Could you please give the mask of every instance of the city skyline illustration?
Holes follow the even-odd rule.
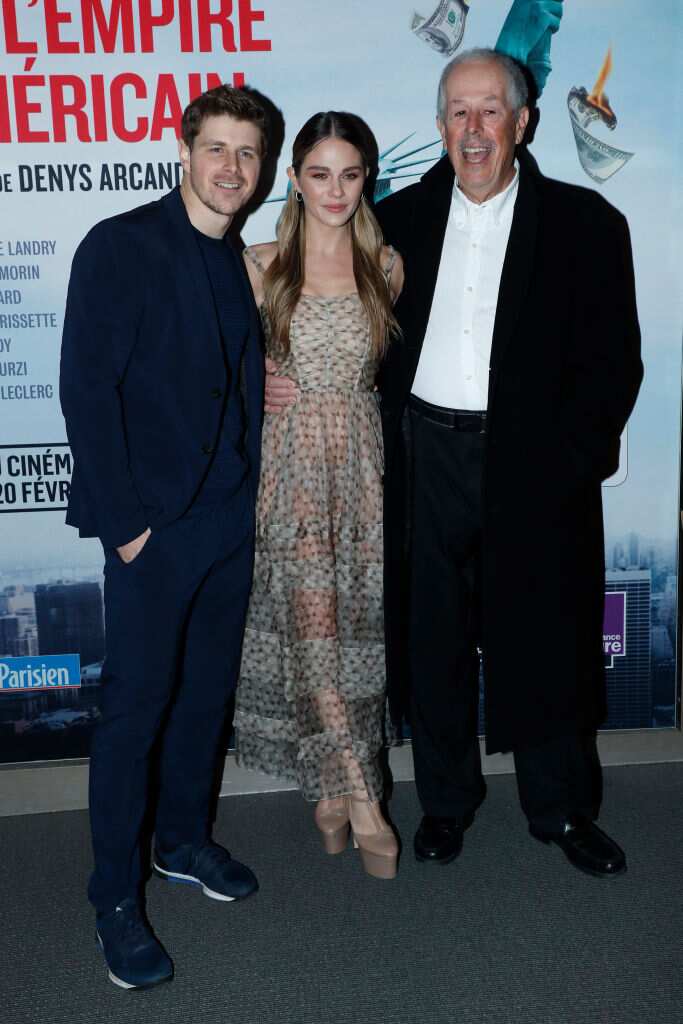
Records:
[[[105,645],[102,577],[63,580],[33,569],[30,580],[9,582],[6,573],[0,574],[0,658],[19,664],[47,655],[79,653],[81,666],[81,689],[0,692],[0,761],[31,760],[32,748],[43,750],[43,756],[86,757],[90,731],[97,719],[97,699]],[[607,540],[605,593],[625,593],[625,656],[606,660],[608,714],[603,729],[672,728],[676,723],[677,575],[673,548],[632,532]],[[482,697],[480,704],[481,730],[485,728]],[[552,567],[547,582],[552,588]]]

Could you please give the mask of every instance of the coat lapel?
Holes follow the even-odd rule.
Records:
[[[169,219],[173,235],[172,245],[177,257],[185,266],[186,270],[184,284],[187,294],[187,306],[193,309],[197,322],[197,336],[214,339],[216,356],[222,353],[213,297],[211,288],[199,245],[181,197],[179,187],[162,198],[161,202]]]
[[[260,319],[253,292],[246,270],[242,253],[243,247],[239,239],[233,240],[231,236],[231,241],[234,247],[238,262],[240,274],[241,289],[249,310],[249,344],[261,346],[261,334]]]
[[[414,229],[416,242],[414,249],[418,261],[411,268],[413,283],[411,291],[411,303],[413,311],[413,329],[409,334],[416,351],[416,360],[419,355],[427,327],[437,280],[453,190],[454,173],[448,157],[444,156],[422,179],[418,202],[416,203]]]
[[[499,371],[506,350],[514,331],[522,308],[526,300],[533,267],[538,225],[538,197],[530,174],[521,166],[519,188],[500,282],[492,344],[488,403],[490,409]]]
[[[238,256],[239,272],[243,293],[249,307],[249,331],[240,370],[240,385],[247,422],[246,444],[249,452],[250,464],[257,477],[260,463],[260,443],[263,408],[264,366],[264,347],[262,341],[261,324],[259,315],[240,249],[235,245],[235,250]]]

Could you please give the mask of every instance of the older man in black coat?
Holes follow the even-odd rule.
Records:
[[[414,841],[418,860],[445,863],[459,855],[464,831],[485,794],[477,736],[479,651],[484,659],[487,751],[514,751],[520,797],[533,837],[558,844],[576,867],[602,877],[625,871],[625,854],[594,823],[598,805],[593,735],[605,712],[601,626],[604,570],[601,482],[617,470],[620,435],[633,406],[642,375],[630,243],[625,219],[595,192],[543,178],[514,161],[528,120],[526,85],[517,65],[499,53],[479,50],[461,54],[446,67],[440,84],[438,125],[447,153],[418,183],[381,202],[377,212],[386,237],[404,256],[405,285],[396,310],[404,336],[391,346],[380,380],[386,451],[386,596],[389,682],[396,702],[407,692],[418,791],[424,815]]]

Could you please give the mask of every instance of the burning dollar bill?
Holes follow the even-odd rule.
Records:
[[[441,0],[432,15],[426,18],[415,12],[412,19],[411,30],[420,38],[444,57],[451,57],[461,44],[464,33],[466,20],[469,9],[469,0]]]
[[[590,94],[584,87],[573,87],[569,92],[567,103],[579,160],[585,172],[595,181],[600,184],[606,181],[621,169],[631,158],[634,154],[620,149],[603,142],[586,129],[593,121],[599,121],[612,131],[617,125],[617,118],[604,91],[604,86],[612,68],[611,48],[607,54],[595,85]]]

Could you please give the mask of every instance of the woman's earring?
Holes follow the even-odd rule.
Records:
[[[298,203],[302,203],[303,201],[303,196],[302,192],[298,190],[294,190],[294,195],[297,202]]]

